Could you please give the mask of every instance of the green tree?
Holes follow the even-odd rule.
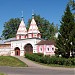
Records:
[[[9,21],[4,23],[4,29],[2,33],[2,36],[6,39],[11,38],[16,36],[16,33],[20,23],[20,19],[18,18],[11,18]]]
[[[74,16],[75,19],[75,1],[73,0],[69,0],[69,3],[68,3]]]
[[[67,5],[66,10],[64,13],[64,16],[63,14],[62,19],[59,33],[60,33],[58,37],[58,40],[56,41],[56,45],[58,49],[54,52],[59,55],[61,54],[63,57],[70,57],[70,52],[73,53],[74,52],[75,40],[75,23],[73,14],[71,13],[69,5]]]
[[[0,39],[1,41],[1,36]]]
[[[73,0],[69,0],[69,4],[72,10],[75,10],[75,1]]]
[[[50,22],[44,18],[43,18],[39,15],[34,14],[34,18],[36,22],[40,32],[41,32],[41,34],[43,39],[49,39],[47,40],[54,39],[54,36],[57,31],[57,30],[56,26],[52,23],[48,23]],[[31,20],[32,19],[29,19],[28,22],[27,28],[28,30]]]

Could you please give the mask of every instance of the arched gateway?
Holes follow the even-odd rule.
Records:
[[[33,53],[33,46],[29,43],[24,46],[25,53]]]
[[[11,56],[19,55],[18,56],[24,56],[25,53],[37,53],[37,48],[36,48],[37,46],[36,45],[40,41],[41,41],[41,34],[39,30],[38,27],[34,19],[34,14],[32,14],[32,19],[30,24],[30,26],[27,32],[27,30],[24,21],[23,16],[20,25],[19,25],[19,28],[18,27],[17,34],[16,34],[16,39],[11,42]],[[14,50],[15,47],[15,50]],[[16,47],[16,46],[18,46]],[[19,47],[17,48],[17,47]]]

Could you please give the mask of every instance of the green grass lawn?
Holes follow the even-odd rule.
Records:
[[[0,56],[0,66],[5,66],[18,67],[26,67],[27,65],[23,62],[16,58],[11,56]],[[1,75],[1,74],[0,73],[0,75]]]
[[[0,75],[6,75],[4,73],[0,73]]]

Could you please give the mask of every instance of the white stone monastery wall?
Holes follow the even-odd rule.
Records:
[[[2,48],[4,49],[0,49],[0,56],[7,56],[11,54],[11,48]]]
[[[25,53],[24,46],[27,44],[31,44],[33,48],[33,53],[37,53],[37,51],[36,44],[40,41],[42,40],[40,39],[26,39],[22,40],[19,40],[11,41],[11,56],[15,56],[15,50],[13,50],[17,47],[20,48],[20,56],[24,56],[24,51]]]

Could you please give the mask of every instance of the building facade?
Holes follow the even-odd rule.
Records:
[[[0,43],[0,55],[4,55],[19,56],[24,56],[26,52],[27,53],[43,53],[45,55],[54,55],[55,53],[54,54],[55,48],[55,47],[54,43],[51,43],[51,41],[45,40],[44,41],[41,37],[41,34],[38,28],[34,18],[34,15],[32,15],[32,19],[30,25],[29,30],[27,31],[24,21],[23,17],[22,19],[16,34],[16,38],[13,38],[9,40],[4,41],[6,42]]]

